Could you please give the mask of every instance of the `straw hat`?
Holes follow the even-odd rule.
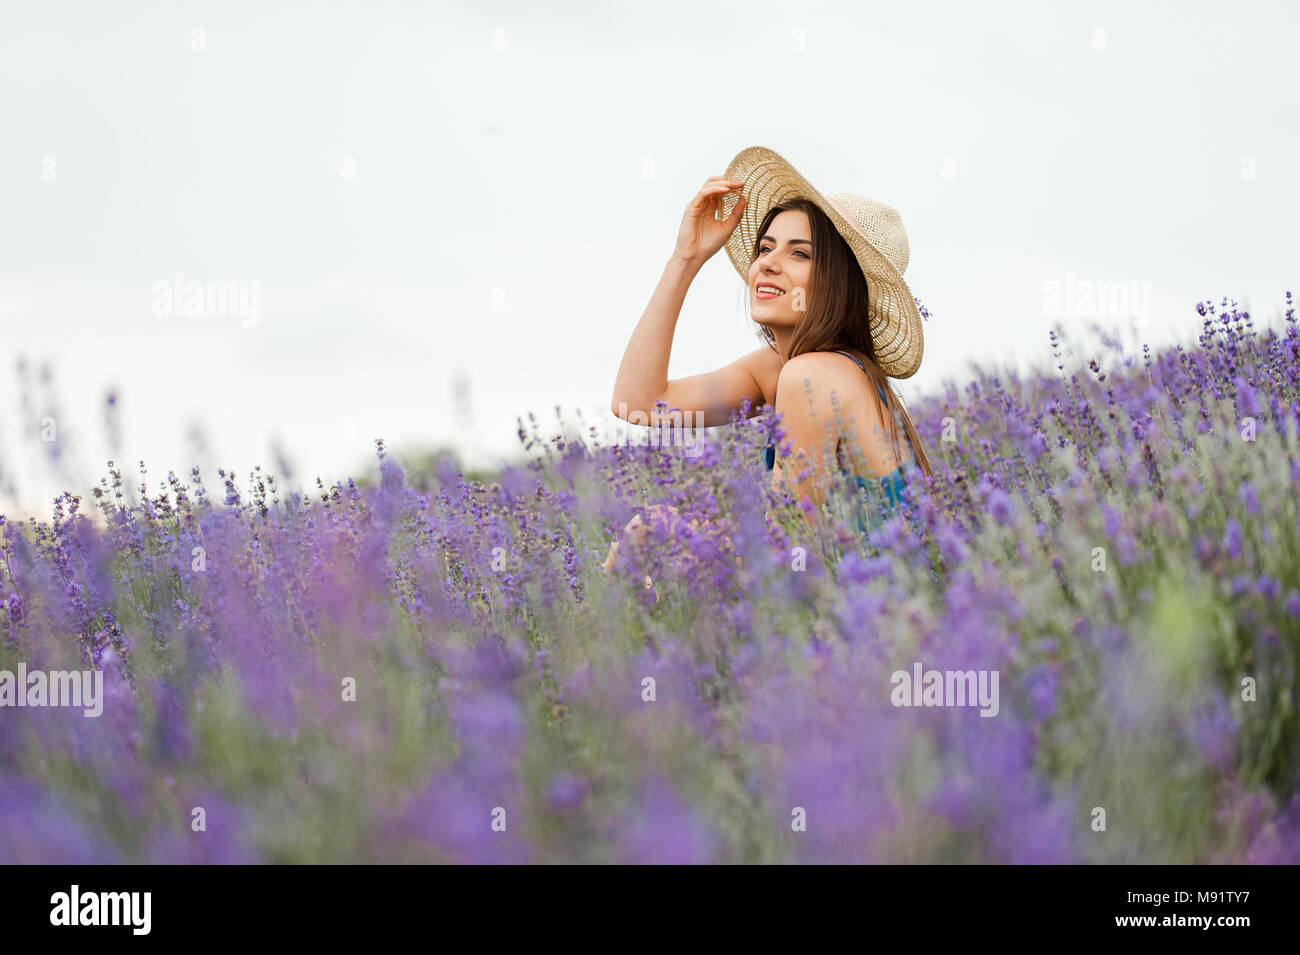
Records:
[[[756,146],[741,151],[728,166],[723,177],[743,180],[747,204],[741,220],[725,245],[732,263],[747,285],[757,231],[766,213],[774,205],[795,197],[810,199],[823,210],[855,254],[868,284],[868,310],[864,318],[869,325],[879,367],[892,378],[909,378],[921,365],[924,344],[921,317],[917,303],[902,277],[909,259],[909,244],[898,212],[891,207],[856,193],[821,194],[781,156],[767,148]],[[738,200],[736,193],[725,194],[719,218],[727,216]]]

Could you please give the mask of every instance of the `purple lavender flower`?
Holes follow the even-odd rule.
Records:
[[[181,828],[176,828],[165,822],[158,824],[145,841],[141,854],[143,864],[226,865],[257,865],[270,861],[256,848],[254,831],[255,818],[248,808],[237,805],[225,794],[212,788],[192,792],[180,791],[176,793],[176,810],[182,821]],[[203,829],[194,829],[195,808],[202,808]]]
[[[152,686],[155,709],[155,739],[160,758],[166,763],[180,763],[189,760],[192,745],[183,704],[176,688],[158,679]]]
[[[586,779],[569,772],[561,772],[554,775],[548,784],[546,792],[547,800],[554,809],[564,811],[575,809],[582,803],[589,789],[589,785]]]
[[[523,833],[524,819],[520,807],[519,790],[511,783],[498,788],[481,788],[454,766],[433,775],[425,789],[412,799],[393,825],[386,827],[394,838],[415,838],[435,848],[445,861],[461,864],[524,864],[531,861],[533,853]]]
[[[716,860],[722,848],[721,840],[712,829],[661,776],[654,775],[644,782],[638,803],[634,809],[614,827],[614,838],[619,847],[620,861],[625,863],[658,865],[709,864]]]
[[[1255,388],[1238,375],[1234,380],[1237,401],[1241,416],[1258,418],[1261,412],[1261,408]]]
[[[1004,525],[1010,523],[1012,515],[1012,504],[1010,496],[1000,489],[996,489],[990,494],[987,505],[990,514],[997,523]]]
[[[1057,691],[1060,681],[1059,675],[1055,669],[1041,664],[1027,676],[1026,685],[1034,710],[1035,717],[1041,721],[1050,718],[1057,710]]]
[[[1222,773],[1229,773],[1232,766],[1237,729],[1236,723],[1222,698],[1216,698],[1209,703],[1197,707],[1192,719],[1192,734],[1205,761]]]
[[[1122,529],[1122,520],[1119,512],[1108,504],[1103,504],[1101,509],[1104,523],[1104,532],[1109,539],[1113,540],[1117,539]]]
[[[1235,560],[1240,557],[1243,540],[1241,527],[1235,518],[1229,517],[1226,522],[1223,545],[1231,559]]]
[[[1245,504],[1247,512],[1252,515],[1259,515],[1260,509],[1256,488],[1251,482],[1247,481],[1242,483],[1239,491],[1241,498]]]

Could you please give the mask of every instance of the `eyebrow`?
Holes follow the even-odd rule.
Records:
[[[795,238],[787,240],[787,245],[802,244],[812,247],[812,241],[798,238]],[[759,241],[777,241],[769,234],[768,234],[761,237]]]

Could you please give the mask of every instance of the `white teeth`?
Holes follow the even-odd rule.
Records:
[[[756,290],[758,292],[762,292],[766,291],[778,294],[784,294],[784,291],[771,286],[759,285]]]

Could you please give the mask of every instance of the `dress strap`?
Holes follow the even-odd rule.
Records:
[[[867,373],[865,367],[859,359],[847,352],[837,350],[836,353],[849,358],[865,373]]]
[[[840,354],[851,359],[865,374],[866,370],[864,365],[858,358],[847,352],[837,350],[835,353]],[[883,386],[877,384],[877,391],[883,401],[887,402],[887,398]]]
[[[854,355],[837,349],[835,353],[840,354],[851,359],[866,374],[865,366]],[[887,406],[889,405],[888,397],[883,386],[877,383],[877,391],[882,402]],[[908,444],[912,459],[915,463],[915,453],[912,451],[909,439]]]

